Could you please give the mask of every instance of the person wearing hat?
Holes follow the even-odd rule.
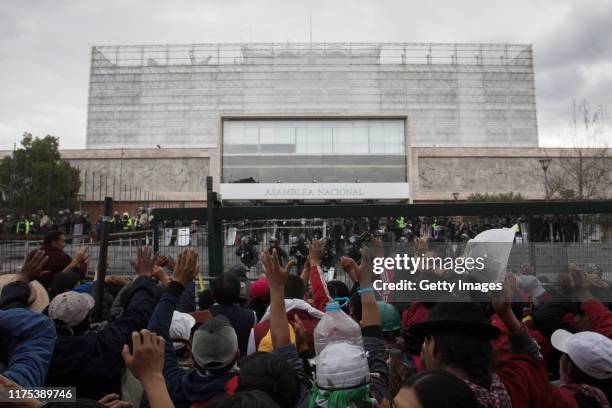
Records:
[[[93,303],[90,296],[71,291],[58,296],[49,307],[49,313],[59,327],[63,329],[56,343],[52,361],[45,383],[46,387],[77,387],[77,397],[86,397],[98,400],[108,394],[121,394],[121,376],[124,366],[121,351],[124,344],[131,342],[131,333],[145,328],[156,302],[155,282],[151,277],[154,264],[150,248],[138,248],[136,261],[132,263],[135,270],[135,279],[128,297],[127,306],[121,317],[109,323],[100,331],[86,331],[91,309]]]
[[[212,398],[220,398],[235,390],[237,377],[234,368],[240,354],[238,346],[238,338],[235,331],[226,316],[219,315],[207,320],[194,332],[191,342],[191,353],[195,368],[188,370],[182,370],[179,366],[177,357],[170,338],[170,328],[175,309],[180,297],[186,286],[194,279],[197,268],[197,252],[190,248],[179,255],[173,276],[173,280],[168,285],[153,313],[148,325],[148,330],[156,333],[164,338],[166,342],[164,368],[164,374],[170,395],[176,407],[187,407],[204,402],[210,402]]]
[[[49,305],[49,297],[47,292],[43,286],[37,281],[48,272],[42,270],[49,259],[43,251],[38,250],[33,252],[31,256],[24,262],[19,274],[10,274],[0,275],[0,309],[5,310],[15,308],[26,308],[35,312],[40,313]]]
[[[612,399],[612,339],[595,332],[587,331],[572,333],[563,329],[558,329],[552,334],[551,341],[553,347],[562,353],[560,364],[560,393],[570,400],[574,398],[580,407],[580,400],[593,400],[602,407],[609,406]]]

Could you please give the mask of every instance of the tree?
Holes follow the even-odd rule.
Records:
[[[34,137],[29,133],[25,133],[21,142],[21,147],[14,150],[12,156],[7,156],[0,160],[0,204],[15,216],[23,215],[27,216],[41,209],[51,214],[55,214],[59,209],[73,209],[77,203],[77,196],[80,186],[80,177],[79,170],[71,166],[69,162],[61,159],[59,152],[59,138],[48,135],[43,138]]]
[[[526,201],[525,197],[518,193],[508,192],[510,193],[484,193],[486,194],[476,193],[471,194],[467,197],[467,201],[472,202],[503,202],[522,201]]]
[[[551,199],[573,199],[584,200],[598,198],[604,198],[612,187],[612,158],[610,150],[606,145],[604,137],[606,130],[605,120],[606,114],[604,107],[599,107],[592,115],[586,101],[580,104],[573,103],[573,113],[568,132],[568,137],[573,141],[574,147],[561,157],[552,159],[548,181],[548,191]]]

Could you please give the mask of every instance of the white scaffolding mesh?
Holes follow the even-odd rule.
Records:
[[[490,44],[338,43],[289,43],[285,44],[204,44],[182,45],[98,46],[92,48],[87,138],[87,148],[146,147],[219,147],[219,116],[224,115],[370,115],[401,114],[410,117],[408,133],[414,146],[537,146],[537,129],[531,45]]]

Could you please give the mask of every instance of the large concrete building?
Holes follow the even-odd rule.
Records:
[[[418,174],[416,149],[431,147],[509,148],[538,147],[532,54],[530,45],[486,44],[350,44],[282,44],[209,44],[142,46],[105,46],[92,48],[87,131],[87,149],[111,149],[97,165],[99,174],[111,172],[113,178],[125,177],[123,163],[128,149],[197,149],[198,164],[172,151],[163,166],[169,173],[191,178],[189,182],[172,182],[164,192],[174,198],[186,198],[191,181],[201,180],[204,174],[212,175],[225,198],[240,200],[329,199],[415,199]],[[134,175],[152,171],[139,159]]]

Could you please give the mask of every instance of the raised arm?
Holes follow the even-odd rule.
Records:
[[[287,319],[284,300],[285,286],[291,269],[296,262],[290,261],[284,268],[280,265],[277,251],[274,248],[271,255],[268,251],[262,251],[260,257],[262,263],[264,267],[270,290],[270,329],[273,347],[276,349],[291,344],[288,319]]]
[[[148,402],[151,408],[173,408],[174,405],[170,397],[162,371],[164,364],[164,353],[166,340],[144,329],[139,333],[135,331],[132,335],[133,352],[130,353],[129,347],[126,344],[123,349],[122,354],[125,364],[132,373],[142,384],[146,394]]]
[[[322,275],[322,271],[320,267],[320,263],[323,252],[323,245],[322,240],[318,240],[314,239],[311,244],[308,257],[308,262],[310,265],[310,280],[313,302],[315,307],[319,310],[324,311],[326,305],[330,300],[326,283]]]
[[[184,290],[186,285],[193,281],[197,271],[197,251],[194,249],[187,249],[179,254],[173,275],[173,279],[168,285],[164,294],[163,294],[152,315],[148,325],[148,329],[165,339],[164,367],[163,371],[166,382],[171,394],[177,391],[180,386],[180,381],[182,372],[179,366],[169,333],[172,317],[180,297]]]

